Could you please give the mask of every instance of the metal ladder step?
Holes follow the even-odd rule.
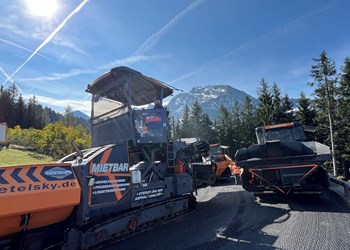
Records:
[[[173,142],[169,141],[171,142],[168,142],[167,149],[167,155],[168,167],[172,167],[171,168],[175,167],[175,158],[174,147]]]

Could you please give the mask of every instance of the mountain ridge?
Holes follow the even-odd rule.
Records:
[[[84,120],[88,121],[90,118],[89,116],[82,112],[78,110],[76,110],[72,112],[74,116],[74,117],[83,119]]]
[[[169,102],[167,106],[172,115],[176,118],[180,118],[182,116],[186,103],[190,108],[196,100],[198,101],[202,108],[203,112],[207,113],[211,120],[217,119],[218,115],[218,110],[221,105],[223,105],[229,110],[231,110],[233,105],[236,101],[241,105],[243,104],[246,97],[250,97],[253,103],[257,105],[258,100],[243,91],[237,89],[229,85],[220,84],[222,85],[212,85],[194,86],[189,92],[181,93],[173,97]]]

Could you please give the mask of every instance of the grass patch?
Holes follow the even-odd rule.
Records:
[[[56,161],[56,160],[48,156],[29,151],[26,151],[14,149],[6,149],[6,148],[0,151],[0,166],[22,165],[40,163],[51,163]]]

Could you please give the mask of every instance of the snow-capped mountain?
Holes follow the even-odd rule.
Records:
[[[191,108],[195,100],[196,100],[201,104],[203,111],[209,115],[210,119],[216,119],[218,116],[218,111],[219,107],[223,104],[230,112],[234,103],[236,100],[239,104],[243,104],[245,97],[249,96],[255,104],[259,101],[256,99],[244,92],[234,88],[228,85],[208,85],[206,86],[197,86],[193,87],[189,93],[181,93],[173,97],[167,105],[169,110],[174,117],[181,117],[183,113],[184,108],[186,104]]]

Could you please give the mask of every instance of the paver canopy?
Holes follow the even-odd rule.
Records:
[[[94,95],[110,99],[124,104],[125,105],[132,105],[139,106],[149,104],[155,101],[156,99],[161,100],[172,94],[174,89],[167,85],[153,78],[145,76],[139,72],[124,66],[120,66],[112,69],[98,78],[93,83],[89,84],[86,91]]]

